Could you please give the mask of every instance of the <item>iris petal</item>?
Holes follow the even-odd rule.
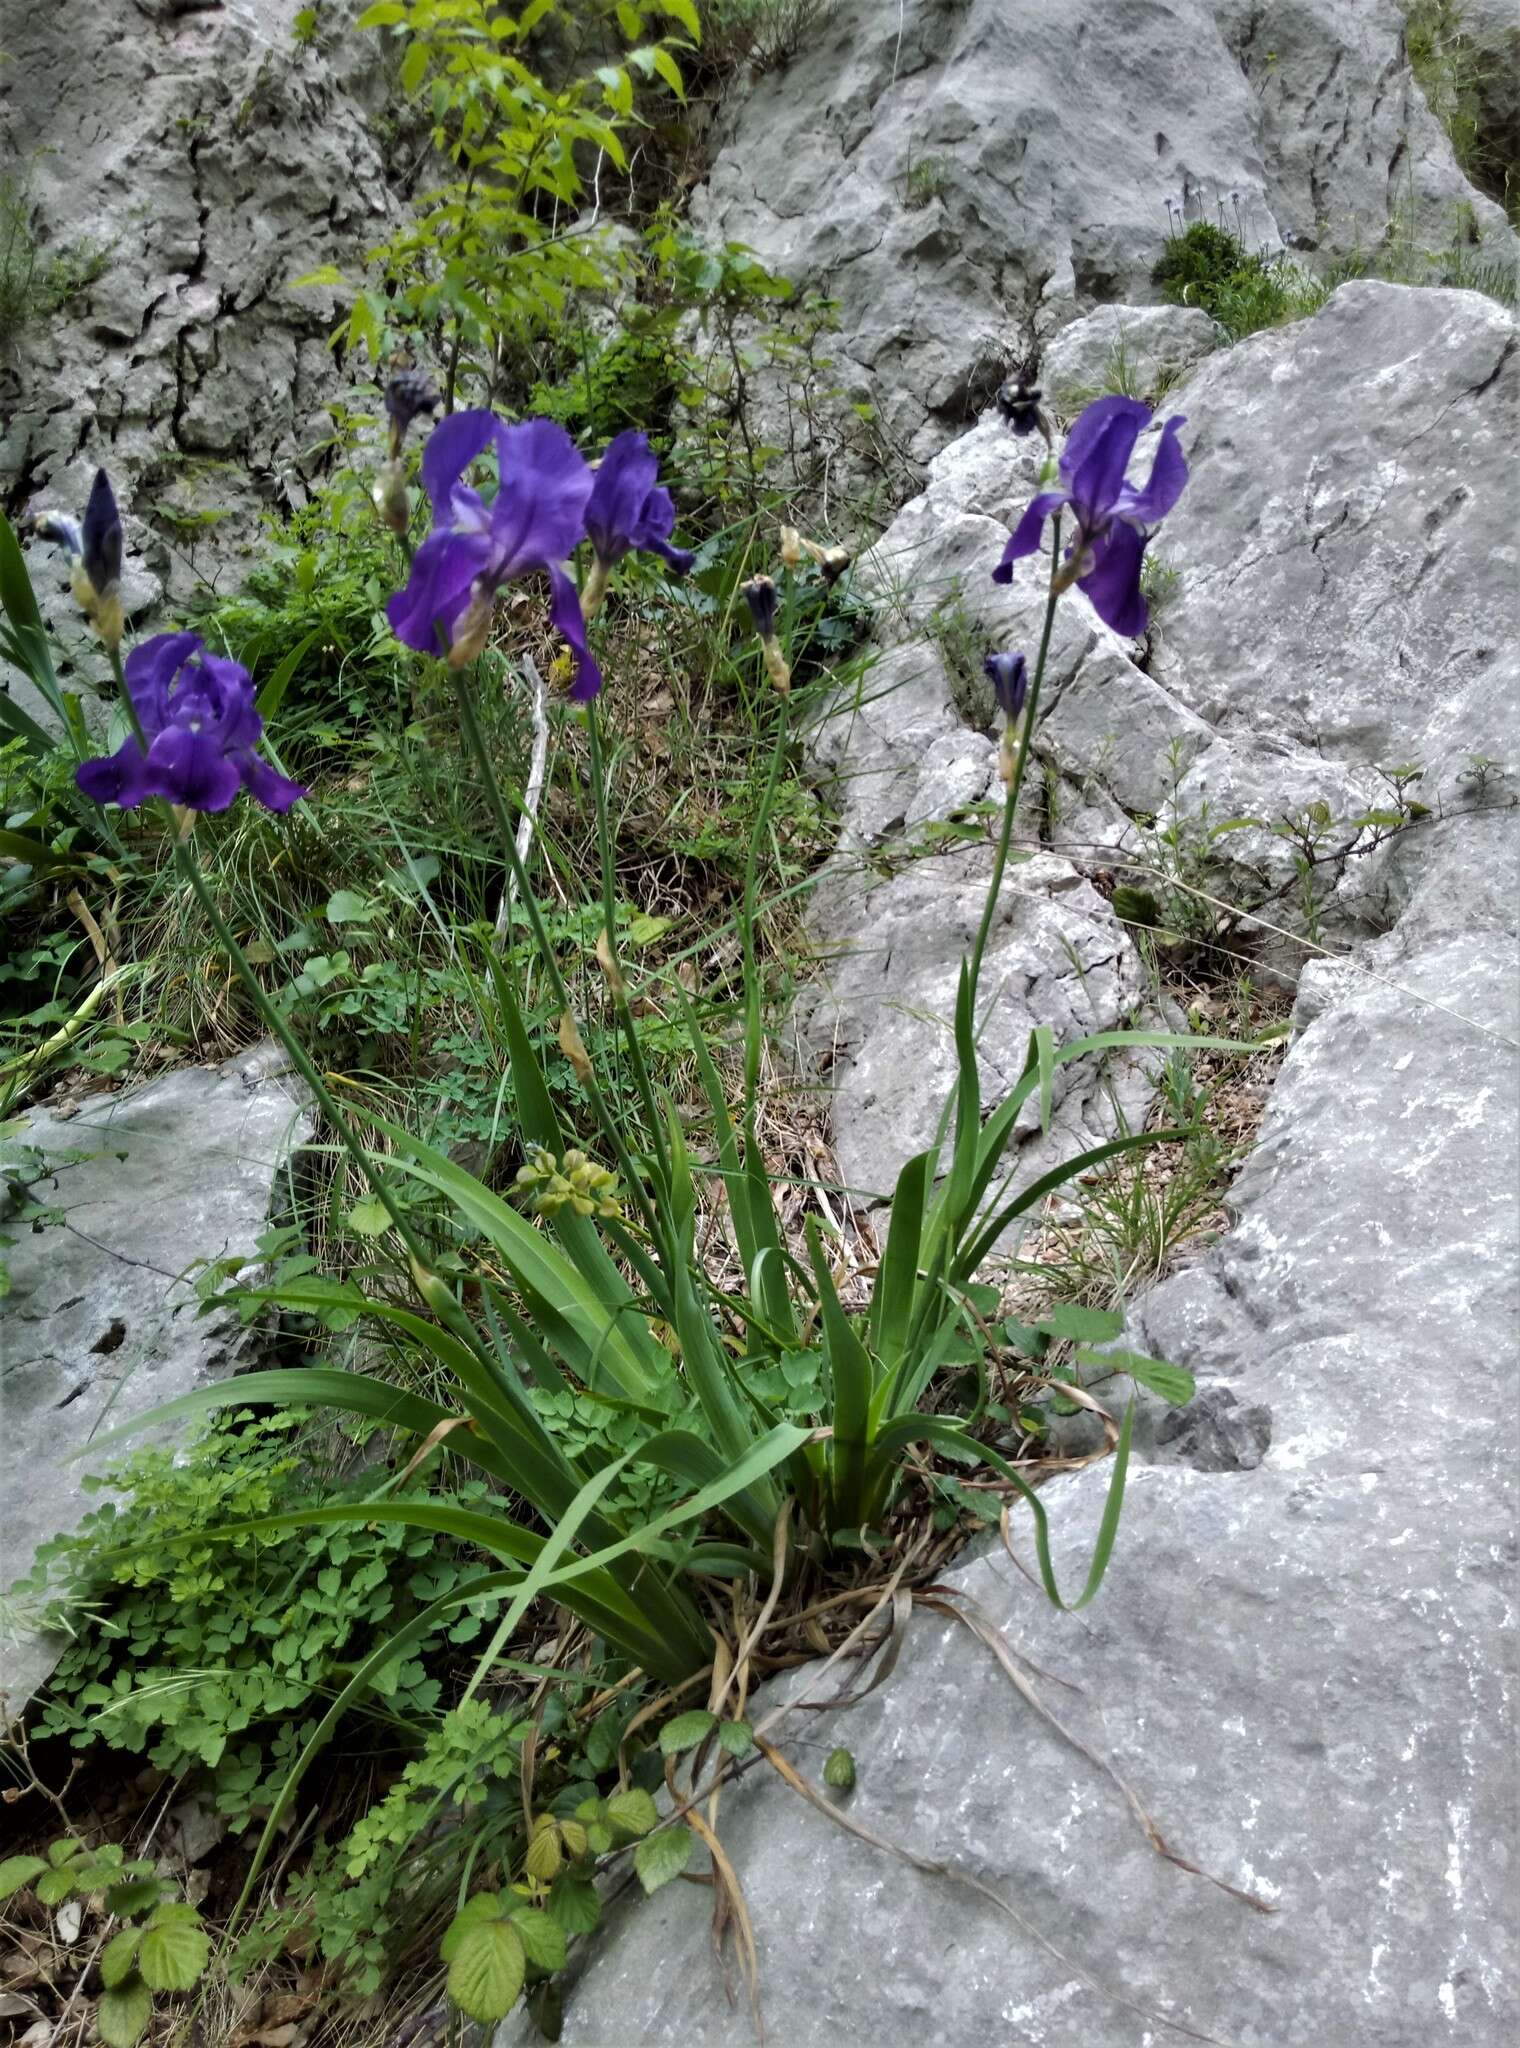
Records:
[[[639,536],[648,503],[657,486],[658,462],[644,433],[628,429],[610,442],[595,472],[585,511],[585,529],[600,559],[610,567],[641,543]],[[667,535],[673,524],[673,505],[670,520],[662,529]]]
[[[497,584],[568,559],[584,536],[586,507],[593,485],[592,472],[566,431],[555,422],[537,419],[500,429],[501,487],[491,510],[491,529],[496,555],[491,574]]]
[[[1093,566],[1077,583],[1101,619],[1123,638],[1138,638],[1145,631],[1149,611],[1140,590],[1140,576],[1145,543],[1144,537],[1135,527],[1118,520],[1092,543]]]
[[[551,618],[571,649],[575,660],[576,678],[570,693],[573,702],[589,702],[600,693],[602,682],[600,670],[589,650],[578,592],[568,573],[559,565],[551,565],[548,572],[551,586]]]
[[[1148,409],[1134,401],[1120,400],[1123,409],[1112,412],[1096,434],[1085,440],[1081,459],[1073,463],[1069,444],[1060,462],[1077,516],[1085,531],[1095,534],[1112,514],[1115,503],[1124,489],[1125,472],[1140,430],[1150,417]]]
[[[1038,494],[1031,502],[1011,536],[998,566],[992,573],[993,581],[1003,584],[1011,583],[1013,563],[1036,552],[1041,544],[1046,518],[1069,502],[1068,493],[1064,489]]]
[[[134,647],[126,657],[124,672],[128,691],[147,738],[151,742],[171,719],[170,692],[183,667],[202,651],[204,645],[198,635],[184,632],[156,635]]]
[[[306,788],[280,775],[272,766],[251,750],[243,750],[230,756],[244,786],[255,800],[266,809],[279,814],[287,813],[295,802],[309,794]]]
[[[390,598],[386,611],[393,630],[403,643],[422,653],[437,655],[451,642],[458,619],[468,603],[472,585],[485,572],[492,557],[492,542],[488,534],[434,531],[417,550],[406,586]]]
[[[189,809],[205,812],[219,812],[230,806],[242,784],[240,776],[223,751],[215,729],[173,725],[163,731],[148,750],[147,772],[153,792]]]
[[[76,772],[76,783],[82,793],[96,803],[118,805],[124,809],[133,809],[152,793],[144,755],[134,739],[128,739],[115,754],[82,762]]]
[[[1167,421],[1157,444],[1149,480],[1142,491],[1126,485],[1114,504],[1114,516],[1146,529],[1157,525],[1177,503],[1188,481],[1188,467],[1177,433],[1186,418],[1178,414]]]
[[[1072,477],[1088,460],[1098,442],[1118,419],[1134,419],[1134,431],[1130,438],[1131,444],[1150,417],[1150,409],[1140,402],[1117,394],[1096,400],[1085,408],[1070,430],[1060,458],[1059,467],[1063,480],[1070,484]]]
[[[449,415],[433,429],[425,446],[421,464],[422,481],[437,515],[443,516],[451,492],[470,465],[495,440],[498,445],[502,427],[495,415],[487,410],[470,410]]]

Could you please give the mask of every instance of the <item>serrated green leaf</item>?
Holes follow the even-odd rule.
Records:
[[[48,1863],[54,1867],[61,1867],[81,1852],[84,1844],[76,1838],[61,1838],[50,1844],[47,1853]]]
[[[634,1854],[635,1870],[646,1894],[651,1894],[686,1870],[693,1847],[693,1836],[685,1825],[679,1824],[648,1835],[639,1842]]]
[[[133,1970],[137,1947],[143,1931],[136,1927],[128,1927],[119,1932],[107,1945],[100,1958],[100,1969],[103,1982],[108,1990],[122,1985]]]
[[[481,2022],[494,2022],[506,2018],[522,1989],[526,1965],[525,1946],[514,1922],[506,1919],[480,1919],[465,1929],[447,1973],[446,1987],[451,2000],[464,2014]]]
[[[704,1709],[695,1709],[677,1716],[661,1729],[659,1741],[662,1753],[667,1757],[679,1755],[701,1743],[716,1725],[716,1716]]]
[[[427,73],[431,59],[431,53],[426,42],[418,41],[411,45],[403,62],[400,77],[401,90],[410,97],[421,84]]]
[[[519,1934],[528,1962],[540,1970],[552,1972],[563,1968],[566,1960],[567,1936],[565,1928],[544,1909],[522,1908],[512,1914],[512,1921]]]
[[[44,1858],[33,1855],[11,1856],[0,1863],[0,1900],[10,1897],[24,1885],[48,1869]]]
[[[105,1893],[108,1911],[121,1916],[132,1916],[146,1911],[157,1903],[160,1896],[161,1888],[158,1878],[146,1878],[111,1884]]]
[[[132,1975],[124,1983],[103,1992],[96,2016],[98,2031],[107,2048],[133,2048],[148,2027],[152,2014],[152,1997],[149,1987],[140,1976]]]
[[[550,1883],[558,1873],[564,1861],[564,1853],[558,1829],[553,1820],[547,1817],[540,1817],[526,1851],[525,1866],[528,1876],[540,1883]]]
[[[186,1991],[194,1986],[204,1971],[210,1954],[210,1941],[203,1929],[176,1919],[150,1922],[143,1934],[138,1956],[138,1967],[146,1984],[155,1991]]]
[[[38,1900],[43,1904],[50,1907],[60,1904],[71,1896],[75,1888],[74,1874],[68,1867],[47,1869],[37,1880],[35,1889]]]
[[[600,1899],[595,1886],[590,1880],[562,1872],[550,1889],[547,1912],[570,1935],[589,1933],[595,1929],[600,1919]]]
[[[440,1959],[447,1964],[452,1962],[465,1935],[472,1926],[506,1917],[506,1908],[499,1892],[487,1891],[472,1895],[456,1915],[445,1932],[440,1943]]]
[[[728,1754],[736,1757],[746,1755],[754,1746],[753,1732],[749,1722],[741,1717],[719,1723],[718,1732],[718,1744]]]
[[[658,1823],[658,1810],[650,1793],[640,1788],[630,1788],[609,1798],[607,1805],[607,1816],[610,1822],[627,1833],[637,1836],[647,1835]]]
[[[650,54],[654,69],[679,100],[685,100],[684,79],[679,65],[668,48],[663,44],[652,47]]]

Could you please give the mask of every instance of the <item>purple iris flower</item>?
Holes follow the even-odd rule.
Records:
[[[447,655],[453,666],[465,666],[485,645],[495,595],[505,584],[536,573],[548,574],[553,622],[576,656],[576,680],[570,695],[579,702],[596,697],[602,680],[587,645],[578,594],[564,564],[582,539],[593,474],[562,427],[543,418],[508,426],[487,410],[454,413],[434,427],[423,454],[420,474],[434,510],[435,527],[414,555],[408,585],[389,600],[388,617],[399,639],[420,652]],[[500,482],[490,506],[461,479],[488,446],[495,449]]]
[[[1073,425],[1058,463],[1061,488],[1035,496],[1013,533],[992,579],[1009,583],[1014,562],[1039,550],[1046,518],[1070,506],[1078,531],[1067,552],[1061,587],[1074,581],[1114,632],[1133,639],[1145,631],[1149,611],[1139,588],[1144,547],[1153,530],[1178,501],[1189,475],[1177,434],[1186,416],[1174,416],[1166,422],[1157,445],[1149,481],[1142,490],[1125,482],[1125,473],[1140,431],[1151,419],[1151,410],[1138,401],[1111,395],[1089,405]]]
[[[125,681],[148,747],[146,753],[133,736],[115,754],[82,763],[76,773],[77,786],[92,800],[132,809],[150,796],[161,796],[192,811],[218,812],[229,807],[242,787],[267,810],[283,813],[308,792],[279,774],[254,751],[264,731],[250,675],[238,662],[210,654],[194,633],[160,634],[134,648],[125,661]]]
[[[675,507],[670,492],[657,484],[658,461],[644,432],[627,429],[612,440],[598,465],[585,512],[585,529],[600,562],[609,569],[632,550],[648,551],[662,556],[678,574],[688,574],[696,557],[691,553],[672,545],[669,538],[675,524]]]
[[[996,701],[1010,723],[1018,717],[1023,705],[1027,689],[1027,661],[1022,653],[991,653],[984,659],[984,672],[992,683]]]

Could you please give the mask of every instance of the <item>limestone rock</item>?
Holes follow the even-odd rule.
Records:
[[[1371,767],[1432,758],[1460,746],[1502,755],[1509,724],[1487,686],[1512,646],[1520,616],[1520,560],[1509,503],[1513,449],[1520,430],[1520,345],[1514,315],[1481,295],[1365,282],[1344,284],[1314,318],[1254,336],[1197,371],[1185,391],[1192,483],[1164,529],[1164,554],[1182,567],[1181,590],[1165,616],[1156,673],[1163,686],[1224,733],[1277,734],[1335,760]]]
[[[61,307],[25,324],[0,372],[0,482],[14,510],[45,500],[81,510],[94,465],[108,464],[124,511],[139,511],[154,527],[145,567],[181,597],[203,576],[235,584],[265,508],[299,505],[332,425],[325,407],[345,382],[325,341],[337,315],[331,289],[292,290],[296,277],[329,264],[358,274],[363,251],[381,238],[395,209],[373,119],[383,105],[384,54],[378,37],[353,35],[349,0],[314,46],[294,42],[294,0],[217,0],[201,7],[115,3],[81,11],[46,7],[12,10],[0,83],[0,136],[8,171],[33,205],[44,264],[60,263],[73,280]]]
[[[950,1621],[920,1613],[894,1675],[853,1710],[805,1717],[804,1771],[840,1741],[858,1760],[849,1816],[891,1841],[991,1884],[1016,1916],[856,1842],[759,1772],[723,1799],[722,1834],[757,1930],[765,2023],[790,2048],[961,2048],[1010,2037],[1052,2048],[1125,2048],[1167,2035],[1151,2014],[1254,2048],[1295,2048],[1306,2039],[1410,2048],[1447,2040],[1499,2048],[1520,2024],[1513,1900],[1517,1845],[1512,1785],[1516,1448],[1509,1388],[1516,1368],[1517,849],[1512,814],[1496,811],[1411,841],[1404,921],[1350,962],[1306,972],[1305,1024],[1276,1084],[1261,1140],[1233,1192],[1237,1228],[1201,1261],[1140,1304],[1142,1348],[1196,1371],[1205,1393],[1132,1472],[1114,1561],[1097,1603],[1080,1619],[1059,1615],[993,1550],[951,1572],[1032,1666],[1082,1687],[1076,1697],[1033,1678],[1047,1705],[1122,1772],[1180,1854],[1274,1908],[1265,1916],[1156,1856],[1117,1791],[1017,1698],[986,1649]],[[727,2005],[710,1959],[708,1896],[676,1885],[615,1908],[568,1992],[564,2042],[738,2044],[751,2038],[750,2015]],[[1098,1467],[1046,1487],[1062,1583],[1077,1582],[1097,1533],[1108,1475]],[[809,1666],[751,1702],[757,1720],[780,1698],[838,1690]],[[1438,663],[1468,628],[1455,614],[1429,652]]]
[[[1223,330],[1199,308],[1171,305],[1105,306],[1096,308],[1056,334],[1040,362],[1039,379],[1046,403],[1068,417],[1094,398],[1118,390],[1153,403],[1207,355],[1228,342]]]
[[[888,1195],[905,1160],[930,1144],[957,1071],[952,1025],[960,966],[975,939],[991,864],[991,850],[984,845],[914,861],[887,877],[843,867],[820,889],[811,926],[823,988],[810,1004],[801,1036],[829,1086],[836,1155],[846,1184],[872,1197]],[[988,1021],[978,1043],[983,1102],[989,1109],[1008,1094],[1024,1068],[1031,1028],[1049,1025],[1058,1044],[1121,1025],[1142,1000],[1139,958],[1106,904],[1070,864],[1046,856],[1009,869],[989,939],[981,988]],[[1058,1071],[1055,1098],[1061,1117],[1059,1139],[1069,1152],[1074,1135],[1093,1145],[1112,1132],[1101,1123],[1106,1103],[1099,1082],[1075,1063]],[[1015,1130],[1028,1139],[1038,1132],[1037,1107],[1031,1101]]]
[[[91,1100],[67,1122],[38,1111],[13,1140],[7,1165],[30,1185],[31,1198],[63,1212],[61,1219],[20,1235],[8,1254],[13,1290],[1,1307],[4,1429],[0,1442],[0,1495],[6,1506],[0,1592],[28,1570],[38,1543],[77,1524],[92,1503],[80,1484],[89,1462],[64,1462],[105,1431],[235,1369],[248,1334],[226,1319],[199,1320],[187,1272],[200,1260],[249,1253],[266,1224],[280,1167],[307,1128],[302,1107],[273,1050],[266,1045],[216,1068],[180,1068],[132,1092]],[[0,1645],[0,1685],[18,1707],[45,1677],[57,1657],[49,1641],[26,1635]],[[15,1164],[17,1146],[40,1151],[43,1161]]]
[[[1032,359],[1074,317],[1099,305],[1154,300],[1150,274],[1168,230],[1167,198],[1179,199],[1189,220],[1226,213],[1249,247],[1290,248],[1311,264],[1377,245],[1391,220],[1416,248],[1448,247],[1459,218],[1473,222],[1490,257],[1513,261],[1515,242],[1499,207],[1470,187],[1409,72],[1394,0],[1305,0],[1264,13],[1233,0],[1170,0],[1138,10],[1098,0],[964,0],[842,1],[818,12],[796,55],[735,97],[721,124],[722,149],[692,215],[709,236],[748,243],[774,269],[838,302],[832,379],[845,400],[874,406],[881,439],[908,464],[924,461],[979,414],[1009,362]]]

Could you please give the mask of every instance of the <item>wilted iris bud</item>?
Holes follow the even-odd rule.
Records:
[[[793,526],[784,524],[779,528],[781,560],[788,569],[797,570],[804,554],[819,566],[827,585],[832,586],[850,565],[851,556],[847,550],[838,546],[827,546],[804,536]]]
[[[476,588],[456,624],[448,652],[448,665],[456,670],[466,667],[478,657],[485,647],[489,635],[495,594],[489,589]]]
[[[82,560],[83,546],[82,530],[78,521],[64,514],[54,511],[47,511],[33,515],[30,521],[31,530],[37,537],[49,540],[64,548],[75,562]]]
[[[764,663],[768,674],[780,694],[788,695],[791,683],[791,672],[775,632],[777,604],[776,586],[769,576],[755,576],[739,587],[761,641]]]
[[[391,460],[381,470],[372,489],[372,499],[381,520],[392,532],[400,536],[407,532],[410,521],[410,506],[404,470],[399,460]]]
[[[390,421],[390,456],[394,462],[399,456],[410,426],[418,416],[430,416],[441,404],[441,397],[424,373],[408,368],[392,376],[386,384],[384,398],[385,408]]]
[[[1050,432],[1040,407],[1041,389],[1030,382],[1030,371],[1022,369],[999,386],[995,402],[1000,416],[1015,434],[1022,436],[1039,430],[1049,442]]]
[[[65,514],[45,511],[32,520],[33,532],[66,548],[72,563],[72,588],[76,601],[106,646],[114,652],[119,647],[125,625],[119,589],[123,557],[123,533],[119,512],[106,471],[97,470],[82,526]]]

